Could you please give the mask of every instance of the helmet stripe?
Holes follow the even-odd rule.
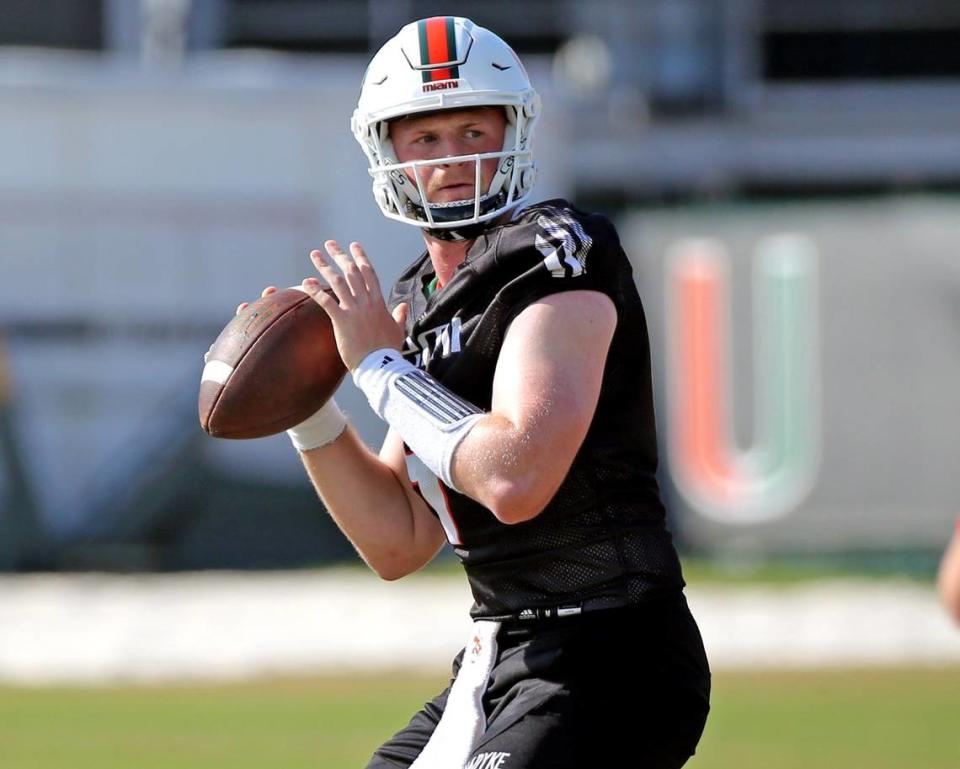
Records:
[[[455,61],[457,57],[454,18],[450,17],[433,17],[419,22],[418,27],[421,61],[421,66],[425,67]],[[453,79],[459,77],[459,66],[425,69],[422,74],[423,82]]]
[[[429,55],[428,64],[439,64],[448,62],[452,59],[447,48],[448,42],[446,26],[446,19],[442,17],[435,17],[427,20],[426,25]],[[429,73],[431,81],[451,79],[448,68],[431,70]]]
[[[422,20],[417,23],[420,49],[420,61],[421,67],[425,67],[430,62],[429,51],[427,36],[427,24],[429,20]],[[427,73],[423,72],[425,83],[427,80]]]
[[[446,26],[447,48],[450,61],[457,61],[459,57],[457,50],[454,17],[446,17]],[[450,79],[459,78],[459,66],[454,66],[450,68],[450,74]]]

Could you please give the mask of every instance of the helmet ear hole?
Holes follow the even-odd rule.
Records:
[[[526,118],[531,119],[538,117],[540,112],[541,104],[540,98],[538,94],[534,94],[533,97],[526,101],[523,106],[523,113]]]
[[[382,208],[390,207],[390,201],[388,189],[382,182],[375,182],[373,186],[373,194],[378,205]]]

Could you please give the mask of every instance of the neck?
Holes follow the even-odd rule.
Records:
[[[456,269],[465,259],[468,250],[474,241],[443,241],[425,235],[426,247],[440,284],[445,285],[450,281]]]
[[[438,239],[424,233],[424,237],[428,253],[441,286],[447,284],[452,277],[456,269],[465,259],[467,252],[476,240],[452,241]],[[513,214],[512,210],[506,212],[488,225],[490,226],[498,225],[510,220]]]

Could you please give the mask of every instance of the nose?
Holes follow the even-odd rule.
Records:
[[[470,154],[469,149],[466,143],[456,138],[450,138],[442,142],[440,148],[440,157],[447,158],[457,157]],[[448,167],[454,165],[462,165],[470,161],[462,161],[457,163],[443,163],[441,167]]]

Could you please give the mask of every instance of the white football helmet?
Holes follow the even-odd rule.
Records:
[[[368,158],[374,197],[386,217],[427,229],[434,236],[454,240],[474,236],[476,225],[494,219],[527,199],[536,177],[531,148],[533,131],[540,113],[540,101],[518,56],[500,37],[462,17],[433,17],[406,25],[379,50],[370,63],[364,77],[358,104],[352,118],[352,131]],[[402,163],[397,161],[389,134],[388,121],[407,115],[438,110],[501,105],[506,113],[507,123],[502,151]],[[466,200],[428,205],[417,167],[472,161],[476,167],[474,197]],[[501,161],[488,189],[481,190],[480,160],[497,157]],[[404,171],[411,170],[414,182]]]

